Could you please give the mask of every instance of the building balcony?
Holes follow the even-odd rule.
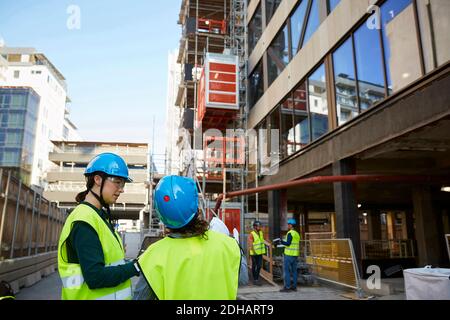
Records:
[[[53,182],[64,181],[85,182],[84,174],[85,168],[58,168],[47,172],[47,181],[51,183]],[[129,170],[130,177],[132,178],[134,183],[145,183],[148,179],[148,174],[146,170]]]

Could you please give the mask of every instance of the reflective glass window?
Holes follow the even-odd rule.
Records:
[[[357,99],[356,83],[353,54],[352,42],[352,38],[349,38],[332,54],[333,60],[334,80],[336,99],[336,103],[338,123],[340,125],[355,117],[359,114]]]
[[[421,76],[419,49],[417,38],[412,0],[389,0],[381,6],[381,11],[382,33],[387,73],[387,78],[389,93],[397,91]]]
[[[316,140],[324,134],[328,132],[328,115],[327,92],[326,85],[325,68],[323,63],[319,68],[315,70],[313,74],[308,78],[308,98],[311,120],[312,140]]]
[[[269,86],[278,76],[284,69],[289,62],[288,28],[286,24],[278,33],[267,50],[268,72],[268,78]]]
[[[292,48],[292,57],[297,53],[301,46],[301,37],[306,14],[306,10],[308,6],[308,0],[302,0],[295,10],[290,19],[291,26]]]
[[[248,45],[249,55],[250,55],[256,45],[262,34],[262,21],[261,4],[259,4],[257,8],[248,25]]]
[[[265,6],[266,10],[266,25],[268,25],[271,19],[275,13],[278,7],[282,0],[266,0]]]
[[[362,111],[368,109],[378,101],[385,97],[384,75],[383,71],[382,52],[381,48],[379,30],[375,29],[369,29],[364,22],[354,34],[355,52],[357,71],[360,106]]]

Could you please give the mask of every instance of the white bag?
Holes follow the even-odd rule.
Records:
[[[423,268],[403,269],[405,287],[406,299],[409,300],[450,300],[450,269],[438,268],[431,268],[431,266],[427,266]]]

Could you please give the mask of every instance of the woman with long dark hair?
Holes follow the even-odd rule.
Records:
[[[132,181],[128,174],[128,168],[124,160],[118,155],[111,153],[102,153],[91,160],[86,169],[84,174],[86,178],[86,190],[76,195],[77,206],[68,216],[61,233],[58,248],[58,270],[63,283],[62,294],[62,299],[74,300],[97,299],[119,300],[131,299],[131,277],[139,275],[139,269],[134,261],[126,262],[123,244],[120,236],[114,228],[111,221],[110,205],[115,203],[124,189],[125,183]]]

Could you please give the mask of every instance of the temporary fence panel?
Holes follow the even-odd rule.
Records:
[[[352,243],[350,239],[314,239],[314,240],[305,240],[305,260],[307,264],[311,266],[312,273],[319,279],[354,289],[359,291],[361,290],[359,270],[358,270]]]

